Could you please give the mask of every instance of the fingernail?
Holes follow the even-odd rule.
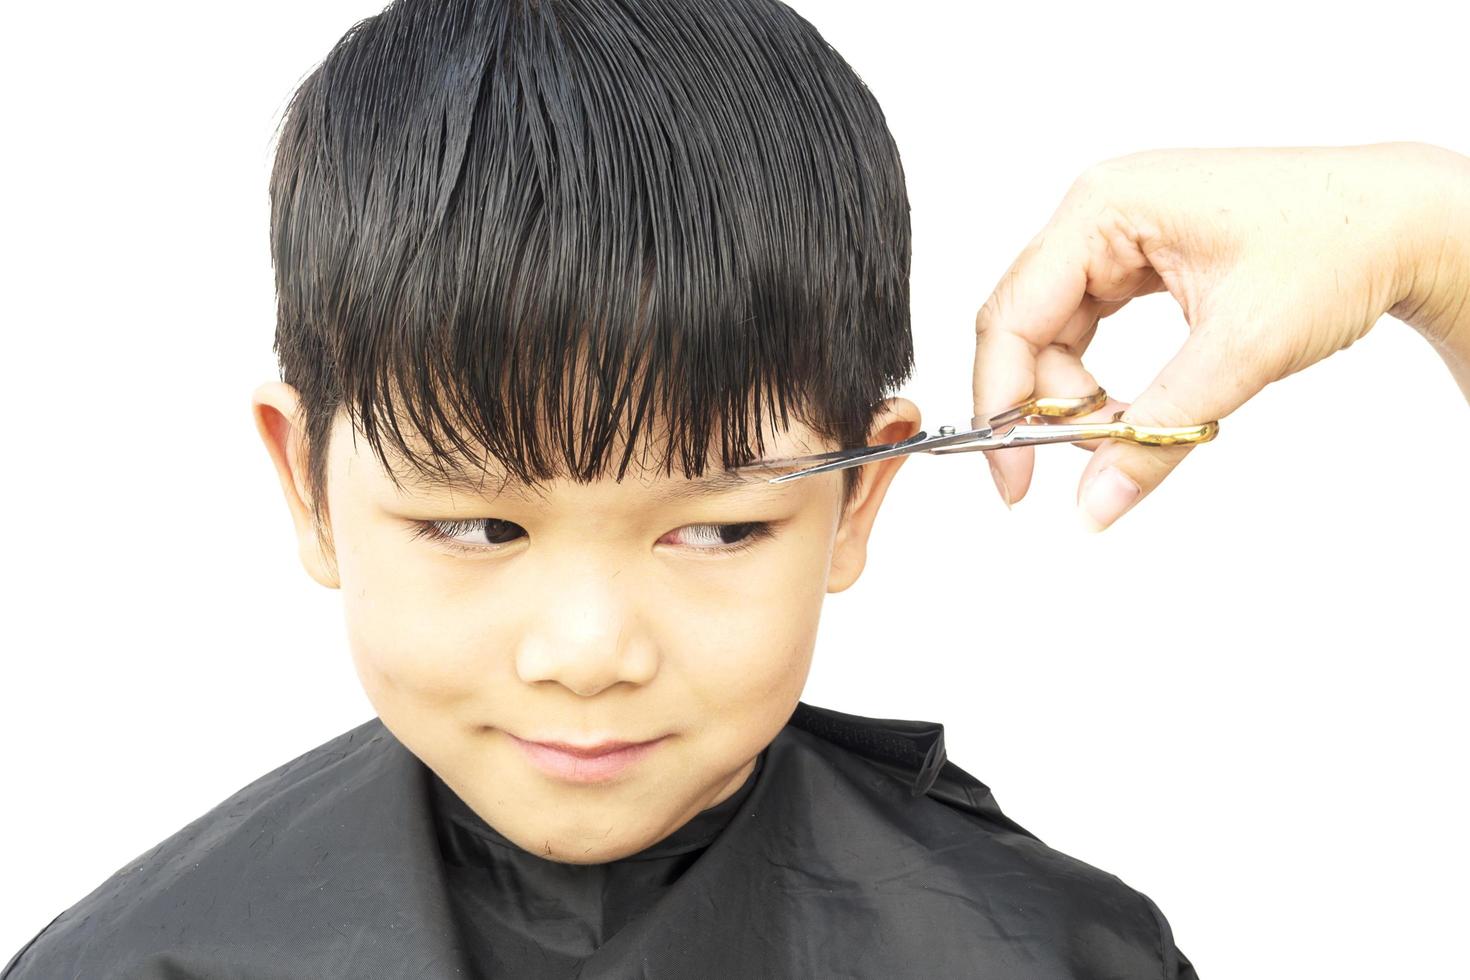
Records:
[[[987,457],[987,461],[996,487],[1001,497],[1008,509],[1012,509],[1012,505],[1010,496],[1007,485],[1003,476],[995,461]]]
[[[1079,514],[1084,524],[1090,531],[1097,532],[1103,530],[1114,522],[1136,502],[1141,492],[1140,487],[1117,467],[1107,467],[1095,476],[1084,489],[1079,508]]]

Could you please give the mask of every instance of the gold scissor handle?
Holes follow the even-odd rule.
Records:
[[[1062,418],[1084,415],[1096,410],[1109,401],[1105,389],[1099,388],[1087,395],[1074,397],[1056,397],[1046,396],[1034,397],[987,419],[977,416],[971,419],[972,428],[995,427],[1026,418],[1035,417]]]
[[[1065,442],[1077,442],[1111,438],[1148,446],[1166,447],[1202,443],[1212,440],[1218,432],[1218,420],[1191,426],[1167,427],[1135,425],[1121,420],[1124,411],[1118,411],[1109,422],[1065,424],[1015,425],[998,435],[971,443],[940,447],[928,451],[936,455],[991,450],[1023,446]]]
[[[1119,410],[1110,422],[1092,427],[1081,425],[1067,427],[1080,429],[1095,428],[1099,434],[1095,436],[1088,435],[1083,438],[1113,438],[1150,446],[1172,446],[1202,443],[1212,440],[1217,435],[1219,424],[1217,420],[1191,426],[1166,427],[1135,425],[1121,420],[1123,412]],[[1082,441],[1075,438],[1071,441]]]
[[[975,416],[971,424],[978,430],[987,426],[991,431],[1009,423],[1016,423],[1002,433],[972,442],[934,448],[927,451],[937,455],[1063,442],[1076,442],[1112,438],[1147,446],[1163,447],[1198,444],[1212,440],[1218,432],[1218,420],[1187,426],[1168,427],[1137,425],[1122,420],[1123,411],[1116,412],[1110,422],[1059,424],[1048,422],[1029,424],[1024,420],[1035,418],[1065,418],[1085,415],[1107,403],[1109,397],[1101,387],[1088,395],[1077,397],[1034,397],[987,420]]]
[[[1085,414],[1095,410],[1107,402],[1108,396],[1104,390],[1100,388],[1088,395],[1077,397],[1053,397],[1047,396],[1035,397],[1018,407],[1024,416],[1068,417]]]

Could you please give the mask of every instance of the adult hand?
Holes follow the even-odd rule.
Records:
[[[978,313],[974,387],[974,414],[986,418],[1035,394],[1082,395],[1098,387],[1081,360],[1100,322],[1137,296],[1166,289],[1180,303],[1191,332],[1183,347],[1133,402],[1110,401],[1087,420],[1125,410],[1124,420],[1143,425],[1191,425],[1225,417],[1268,384],[1314,363],[1360,339],[1385,312],[1407,322],[1433,343],[1470,399],[1470,158],[1417,142],[1355,147],[1148,150],[1091,167],[1076,181],[1047,225],[1021,252]],[[1100,531],[1154,489],[1193,447],[1142,447],[1113,439],[1078,444],[1094,452],[1079,482],[1078,511],[1089,528]],[[1026,495],[1032,474],[1034,448],[987,452],[997,488],[1008,506]]]

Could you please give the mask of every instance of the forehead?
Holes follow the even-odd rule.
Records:
[[[561,472],[534,487],[525,484],[474,440],[461,436],[475,455],[467,458],[460,450],[443,456],[443,449],[455,446],[453,440],[440,439],[441,454],[436,457],[427,439],[410,426],[402,425],[399,431],[408,450],[416,459],[405,455],[390,438],[382,438],[382,448],[388,464],[386,471],[362,431],[355,429],[343,411],[336,420],[330,451],[351,457],[347,467],[354,473],[370,473],[397,486],[400,493],[431,495],[449,492],[483,497],[511,496],[524,499],[543,499],[546,484],[568,479]],[[665,463],[648,452],[633,452],[621,481],[615,478],[625,447],[619,443],[608,448],[603,476],[589,482],[609,485],[618,483],[662,501],[674,501],[763,488],[777,492],[817,481],[801,481],[775,486],[769,483],[771,472],[726,469],[717,449],[706,454],[704,472],[686,477],[677,458],[665,473]],[[836,445],[795,419],[786,427],[763,426],[761,451],[754,458],[775,458],[827,451]],[[756,452],[753,438],[750,452]]]

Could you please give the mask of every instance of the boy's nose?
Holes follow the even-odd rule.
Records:
[[[533,600],[516,651],[517,675],[527,684],[551,680],[586,698],[619,683],[647,684],[658,670],[658,650],[646,630],[642,629],[631,583],[618,582],[619,574],[585,568],[579,573],[560,577],[555,587]]]

